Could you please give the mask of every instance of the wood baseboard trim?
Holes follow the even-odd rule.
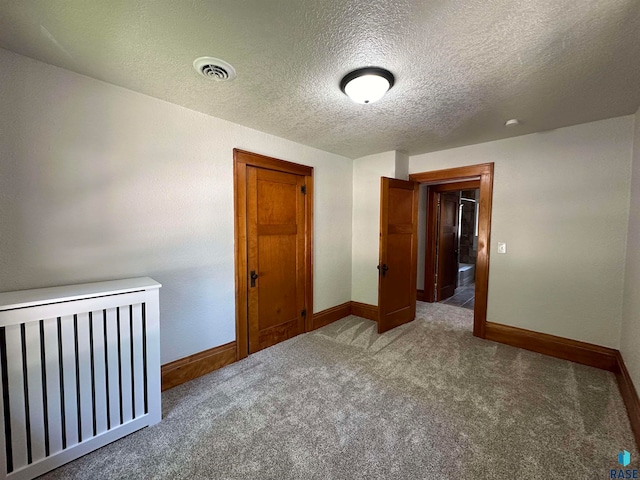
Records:
[[[237,361],[237,353],[236,342],[234,341],[166,364],[161,367],[162,391],[164,391],[226,366]],[[371,305],[350,301],[314,314],[312,320],[312,330],[320,328],[352,314],[372,320],[377,321],[378,307]]]
[[[425,291],[420,289],[418,289],[417,292],[417,300],[420,301],[426,301],[425,298]]]
[[[351,301],[351,314],[356,316],[375,321],[377,322],[378,318],[378,306]]]
[[[486,322],[486,339],[516,347],[594,367],[614,372],[618,370],[617,350],[596,345],[518,328],[494,323]]]
[[[351,314],[351,302],[346,302],[340,305],[326,309],[320,312],[313,314],[312,325],[311,330],[315,330],[348,316]]]
[[[377,321],[378,317],[378,307],[373,305],[352,301],[324,310],[313,315],[312,326],[312,330],[320,328],[350,315],[353,315],[370,320]]]
[[[640,447],[640,399],[621,355],[618,350],[509,326],[487,322],[486,339],[563,359],[614,372],[629,418],[636,443]],[[236,342],[234,341],[166,364],[161,367],[162,392],[233,363],[237,360]],[[313,316],[313,330],[320,328],[351,314],[377,322],[378,312],[377,306],[351,301],[319,312]]]
[[[181,384],[199,377],[233,363],[237,360],[236,342],[235,341],[188,356],[161,366],[161,387],[162,391],[172,388]]]
[[[509,326],[487,322],[486,339],[586,365],[614,372],[616,376],[620,391],[627,410],[631,426],[637,445],[640,446],[640,398],[626,367],[623,358],[618,350]],[[237,360],[236,342],[234,341],[169,363],[161,366],[162,392],[233,363]],[[351,301],[319,312],[313,316],[313,330],[320,328],[351,314],[374,321],[378,318],[378,306]]]
[[[622,356],[618,350],[616,356],[618,370],[616,376],[619,388],[626,407],[633,433],[638,447],[640,447],[640,398],[627,369]]]

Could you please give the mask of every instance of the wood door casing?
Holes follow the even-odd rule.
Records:
[[[434,302],[438,301],[435,286],[435,279],[437,271],[436,252],[436,240],[438,236],[438,202],[439,194],[443,192],[450,192],[471,189],[478,189],[480,184],[479,180],[464,181],[441,184],[428,185],[427,194],[426,218],[425,227],[426,231],[425,252],[424,289],[423,301],[430,302]]]
[[[301,189],[306,184],[304,176],[247,166],[247,220],[248,260],[247,267],[249,278],[248,299],[249,353],[253,353],[304,332],[305,328],[303,312],[305,308],[305,196]],[[253,287],[251,283],[252,271],[258,276]]]
[[[413,173],[409,175],[410,180],[417,182],[436,186],[443,191],[448,186],[458,182],[465,183],[463,189],[478,188],[466,183],[479,182],[478,234],[476,266],[474,322],[473,335],[482,338],[486,337],[489,268],[490,260],[491,220],[493,191],[494,163],[480,164],[433,171]],[[432,250],[429,246],[432,231],[430,227],[431,210],[427,208],[427,258],[425,264],[425,301],[432,301],[433,289],[433,276],[429,274],[434,264],[429,261],[429,254]],[[431,279],[431,289],[429,290],[428,280]],[[454,185],[451,190],[458,189]]]
[[[234,148],[233,152],[234,164],[234,198],[235,226],[234,230],[235,250],[236,346],[236,356],[238,360],[245,358],[249,355],[249,302],[250,274],[248,254],[248,204],[247,200],[248,190],[247,172],[250,167],[257,167],[275,172],[289,173],[304,177],[306,189],[304,197],[305,217],[304,273],[305,277],[305,309],[307,313],[304,323],[304,331],[310,331],[313,324],[313,202],[314,193],[313,167],[290,162]]]
[[[418,183],[382,177],[381,182],[380,252],[379,257],[379,288],[378,301],[379,309],[378,332],[382,333],[395,327],[415,319],[416,301],[417,254],[417,229]]]
[[[454,295],[457,284],[458,274],[458,234],[459,192],[446,192],[438,194],[438,236],[436,241],[437,245],[437,285],[436,289],[438,302]]]

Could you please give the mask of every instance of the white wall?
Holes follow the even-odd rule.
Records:
[[[396,151],[391,151],[359,158],[353,161],[353,209],[352,226],[353,230],[352,261],[352,300],[377,306],[378,298],[378,275],[377,266],[379,258],[380,187],[380,177],[395,177],[396,171]]]
[[[409,157],[406,153],[398,151],[390,151],[354,159],[353,164],[353,209],[352,226],[353,230],[352,261],[352,300],[376,306],[378,302],[378,274],[377,267],[379,259],[380,205],[380,188],[381,176],[407,180],[409,171]]]
[[[236,147],[315,167],[314,311],[319,311],[351,300],[352,161],[205,115],[23,57],[0,49],[0,291],[6,291],[148,275],[161,282],[161,326],[163,363],[235,340],[232,148]]]
[[[640,109],[635,116],[635,127],[633,153],[633,163],[632,170],[630,212],[627,243],[625,282],[622,324],[620,346],[620,350],[636,389],[640,389]]]
[[[395,178],[403,180],[408,180],[409,170],[409,162],[410,158],[408,154],[400,151],[395,151]]]
[[[627,223],[629,212],[630,169],[633,116],[627,116],[540,133],[410,157],[410,173],[420,172],[495,161],[495,168],[488,308],[488,321],[532,330],[615,348],[619,346]],[[508,243],[507,255],[498,255],[495,248],[498,241]]]
[[[0,49],[0,291],[5,291],[145,275],[161,280],[162,361],[167,362],[235,339],[234,307],[232,148],[237,147],[315,167],[314,312],[352,300],[376,305],[380,176],[405,178],[403,154],[386,152],[353,161],[208,116],[32,60]],[[411,173],[492,161],[496,163],[488,320],[617,348],[620,341],[625,242],[628,242],[622,351],[636,384],[640,384],[640,358],[636,340],[640,335],[639,279],[640,217],[633,208],[627,237],[633,117],[624,117],[548,132],[411,157]],[[632,206],[638,206],[640,152],[637,114]],[[495,255],[496,241],[508,241],[508,255]]]

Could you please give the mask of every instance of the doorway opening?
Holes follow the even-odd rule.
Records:
[[[443,301],[452,304],[461,303],[468,308],[473,307],[474,314],[473,335],[485,339],[488,289],[490,235],[494,163],[485,164],[428,172],[413,173],[409,176],[410,180],[420,183],[425,192],[426,212],[424,212],[425,244],[423,251],[424,269],[422,273],[423,289],[417,289],[417,299],[428,302]],[[472,210],[474,213],[473,239],[467,238],[461,246],[461,213],[460,204],[469,203],[466,214],[468,222]]]
[[[419,276],[417,286],[421,299],[425,301],[425,290],[429,289],[433,293],[428,300],[445,304],[473,310],[475,305],[475,282],[478,234],[479,181],[475,181],[459,182],[440,185],[421,185],[419,214],[421,218],[418,236],[418,243],[423,252],[418,261]]]

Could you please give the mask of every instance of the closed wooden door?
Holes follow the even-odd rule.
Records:
[[[454,294],[457,285],[458,271],[458,238],[459,204],[459,192],[439,193],[438,214],[437,261],[437,273],[436,286],[437,302],[450,297]]]
[[[249,353],[253,353],[304,332],[305,328],[305,227],[305,176],[247,166],[247,268]]]
[[[417,244],[418,183],[382,177],[381,182],[381,213],[379,275],[379,290],[378,301],[379,309],[378,330],[379,334],[415,319],[416,303]]]

